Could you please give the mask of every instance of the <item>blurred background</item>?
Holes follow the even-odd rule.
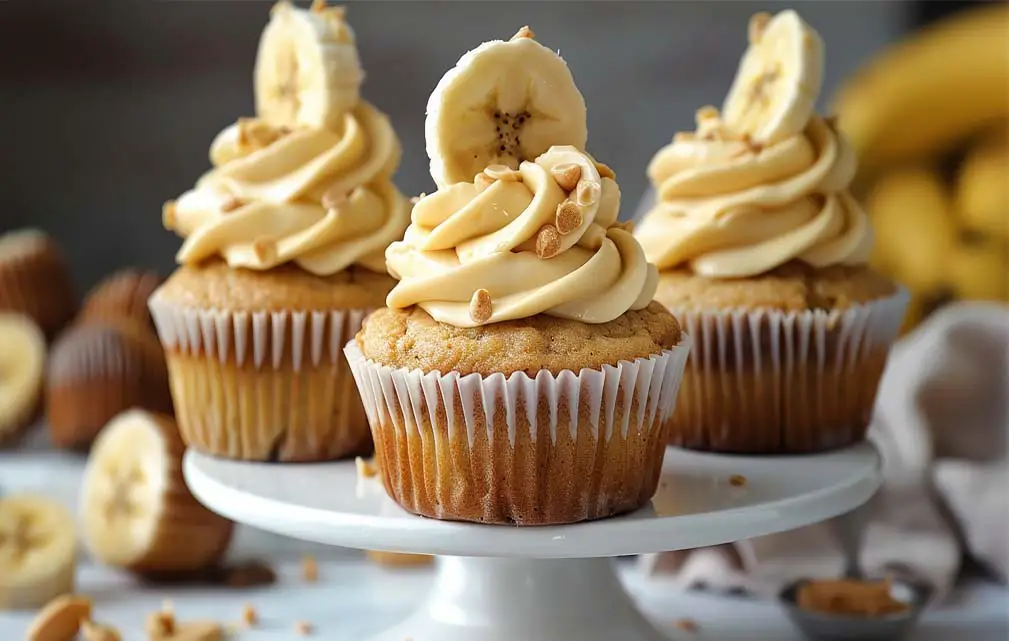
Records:
[[[170,272],[179,240],[160,226],[161,203],[186,191],[209,166],[207,151],[215,134],[238,117],[253,115],[252,70],[259,34],[266,23],[271,2],[194,0],[157,2],[0,2],[0,176],[0,232],[28,225],[44,228],[61,244],[71,262],[79,295],[117,267],[135,266]],[[374,1],[346,3],[367,73],[363,95],[391,116],[405,147],[397,182],[408,195],[431,190],[423,139],[424,106],[432,87],[463,52],[488,39],[508,37],[524,24],[531,24],[541,41],[562,51],[589,105],[589,150],[617,171],[624,194],[624,218],[632,213],[648,186],[644,171],[652,154],[679,130],[692,128],[696,108],[721,103],[744,47],[748,17],[757,10],[778,11],[786,4],[737,2],[438,2]],[[888,48],[925,24],[978,2],[820,1],[795,3],[828,44],[823,109],[851,78]],[[929,240],[912,242],[905,231],[901,247],[880,249],[883,268],[922,291],[920,308],[957,294],[970,298],[1004,298],[1006,269],[1004,243],[969,251],[958,263],[967,274],[940,279],[919,263],[943,262],[937,237],[957,236],[944,221],[925,228]],[[881,209],[896,199],[939,211],[944,207],[928,172],[885,183]],[[943,168],[941,189],[953,189],[949,156],[960,154],[976,131],[923,153],[923,166]],[[988,58],[963,59],[965,67],[989,64],[1006,51],[992,51]],[[1009,209],[994,212],[994,228],[1009,216]],[[872,200],[875,181],[864,183],[862,196]],[[1005,85],[988,91],[1009,93]]]

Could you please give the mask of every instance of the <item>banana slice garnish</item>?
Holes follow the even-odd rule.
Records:
[[[344,19],[344,10],[340,7],[327,7],[324,0],[317,0],[309,10],[296,8],[291,2],[280,2],[273,7],[270,20],[260,39],[254,74],[256,108],[259,118],[276,127],[306,127],[340,129],[345,114],[358,103],[363,75],[353,32]]]
[[[73,592],[76,572],[76,529],[72,515],[64,506],[46,497],[25,494],[0,498],[0,609],[24,609],[41,607],[57,596]]]
[[[570,145],[584,150],[587,138],[585,103],[565,62],[554,52],[535,41],[530,30],[524,26],[510,41],[490,41],[465,54],[452,69],[443,76],[431,95],[427,107],[425,133],[432,177],[439,187],[472,180],[477,173],[492,165],[502,165],[517,170],[521,161],[532,161],[554,145]]]
[[[814,112],[815,104],[822,86],[824,58],[822,41],[819,35],[792,10],[785,10],[772,17],[764,13],[756,14],[751,20],[749,30],[750,45],[744,55],[736,76],[722,108],[722,116],[725,127],[738,136],[745,136],[757,144],[772,144],[804,130]]]
[[[232,523],[202,507],[189,492],[182,477],[181,464],[184,445],[172,418],[135,409],[120,414],[105,427],[92,448],[83,478],[80,505],[85,545],[91,554],[104,563],[143,574],[170,574],[199,570],[216,562],[226,549],[232,530]]]
[[[29,316],[13,313],[0,313],[0,442],[14,436],[31,421],[38,406],[42,391],[47,349],[45,338],[41,330]]]

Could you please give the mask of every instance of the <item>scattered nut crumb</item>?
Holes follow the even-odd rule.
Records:
[[[561,243],[561,237],[556,227],[552,225],[548,224],[540,228],[537,234],[535,248],[537,256],[541,259],[548,259],[553,257],[560,251]]]
[[[496,181],[484,172],[477,173],[474,178],[474,184],[476,187],[478,193],[481,193],[493,184]]]
[[[146,618],[145,627],[148,635],[153,639],[174,635],[176,630],[175,619],[174,615],[171,610],[164,610],[150,613]]]
[[[523,38],[534,38],[535,36],[534,32],[527,26],[522,26],[511,39],[513,40]]]
[[[368,550],[366,553],[367,558],[374,563],[389,567],[413,567],[430,565],[434,561],[434,557],[429,555],[385,552]]]
[[[583,180],[578,183],[576,191],[576,202],[583,207],[587,207],[596,203],[599,199],[601,191],[601,185],[597,182]]]
[[[254,627],[258,622],[258,612],[251,604],[247,603],[243,606],[242,615],[242,622],[248,627]]]
[[[299,634],[303,636],[311,635],[314,631],[314,626],[310,623],[306,621],[298,621],[295,625],[295,631]]]
[[[66,594],[53,599],[38,612],[29,626],[25,636],[26,641],[61,641],[74,638],[77,634],[83,621],[90,618],[92,609],[92,603],[90,599],[80,595]]]
[[[474,322],[481,324],[486,322],[493,316],[493,302],[487,289],[476,289],[471,299],[469,306],[469,315]]]
[[[566,192],[570,192],[576,188],[581,177],[582,171],[580,166],[574,163],[564,163],[553,167],[550,171],[557,184]]]
[[[748,481],[746,477],[742,475],[738,474],[733,474],[729,479],[730,485],[734,487],[742,487],[746,485]]]
[[[81,634],[84,641],[121,641],[122,637],[118,630],[111,626],[98,623],[88,620],[84,620],[81,625]]]
[[[689,633],[696,633],[699,629],[698,624],[693,620],[689,618],[681,618],[674,622],[674,624],[679,630]]]
[[[357,469],[358,475],[363,478],[375,478],[378,474],[377,466],[373,462],[360,457],[356,457],[355,462]]]
[[[301,560],[301,570],[303,579],[307,582],[314,583],[318,581],[318,566],[315,558],[311,555],[304,555]]]
[[[219,623],[212,621],[195,621],[178,624],[175,631],[172,635],[157,637],[152,635],[149,641],[223,641],[224,637],[224,627]]]

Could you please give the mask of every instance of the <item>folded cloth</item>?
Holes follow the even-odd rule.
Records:
[[[977,303],[963,303],[944,308],[894,346],[879,392],[870,438],[884,456],[884,485],[869,504],[861,558],[863,571],[869,575],[894,574],[930,580],[941,599],[957,579],[963,554],[969,554],[1004,582],[1009,574],[1009,503],[1004,498],[1009,479],[1006,449],[1009,421],[1009,307]],[[722,547],[645,556],[641,559],[645,571],[684,586],[701,585],[720,590],[745,590],[761,595],[774,595],[785,583],[803,577],[834,577],[844,572],[844,558],[833,521],[733,544],[734,554]]]

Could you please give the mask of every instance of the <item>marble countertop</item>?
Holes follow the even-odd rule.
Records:
[[[95,599],[95,619],[118,626],[125,641],[143,641],[143,617],[170,598],[180,619],[210,618],[223,622],[238,622],[244,603],[252,603],[263,620],[257,629],[243,629],[233,637],[237,641],[302,639],[295,631],[296,621],[309,621],[316,627],[315,637],[341,641],[359,641],[405,617],[424,596],[432,577],[431,568],[397,569],[379,567],[367,561],[360,552],[304,543],[240,526],[230,553],[235,558],[266,558],[277,568],[278,580],[274,585],[255,589],[194,588],[141,585],[118,571],[95,566],[83,557],[79,569],[79,590]],[[688,617],[699,624],[695,639],[799,641],[800,637],[773,603],[711,594],[685,593],[641,574],[635,564],[621,560],[621,577],[644,611],[660,623],[668,623],[671,634],[676,639],[675,620]],[[977,641],[1005,641],[1009,636],[1009,590],[995,585],[974,583],[961,588],[950,602],[928,613],[910,641],[944,641],[955,638]],[[78,455],[50,451],[39,438],[33,438],[17,450],[0,452],[0,494],[38,490],[56,498],[76,510],[77,489],[84,460]],[[33,612],[0,612],[0,640],[21,639]],[[299,577],[298,557],[307,553],[315,555],[320,564],[320,581],[306,585]]]

